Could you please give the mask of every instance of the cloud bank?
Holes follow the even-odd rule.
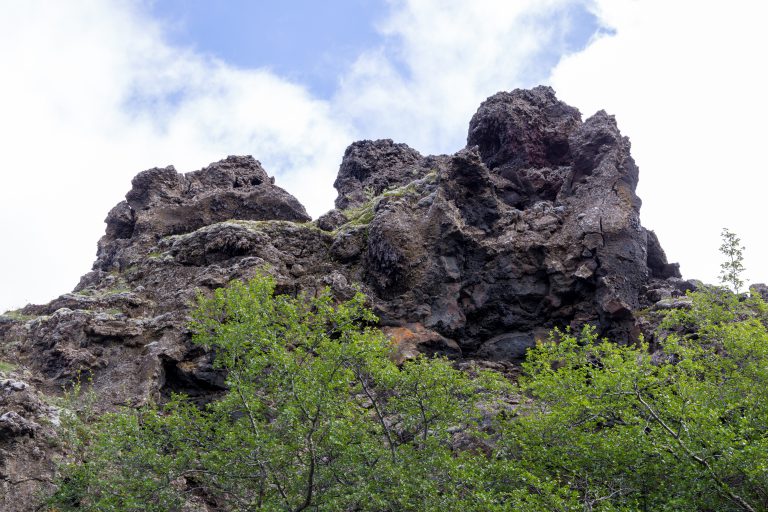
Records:
[[[747,280],[767,280],[768,242],[763,224],[768,176],[762,149],[766,135],[768,76],[764,68],[764,49],[768,47],[768,32],[764,27],[768,6],[750,1],[686,3],[657,0],[598,0],[592,7],[606,31],[595,37],[585,50],[566,56],[552,72],[551,81],[560,98],[580,108],[587,116],[602,108],[615,115],[623,133],[631,138],[634,156],[641,170],[638,192],[644,201],[642,216],[644,225],[656,231],[671,260],[680,261],[684,276],[716,283],[719,270],[719,233],[724,226],[740,235],[746,247]]]
[[[102,218],[130,187],[130,180],[139,170],[172,164],[187,172],[232,154],[251,153],[261,160],[270,173],[280,174],[283,186],[292,186],[310,207],[326,203],[341,152],[352,137],[348,129],[330,115],[328,103],[311,97],[304,88],[261,70],[243,70],[165,43],[162,26],[147,17],[138,3],[99,1],[50,2],[26,0],[5,5],[0,21],[0,60],[5,68],[0,94],[0,109],[3,113],[0,135],[3,145],[3,184],[0,190],[0,235],[5,249],[0,253],[0,310],[32,301],[43,301],[72,288],[93,260],[96,242],[103,232]]]
[[[482,100],[498,91],[530,86],[547,78],[549,68],[574,40],[563,36],[573,34],[572,17],[582,3],[557,0],[491,0],[467,2],[460,0],[416,0],[393,2],[392,14],[381,24],[380,30],[389,39],[387,44],[363,53],[342,79],[335,103],[336,111],[346,113],[361,135],[367,138],[397,138],[425,153],[453,153],[465,144],[468,121]]]
[[[552,0],[511,2],[490,0],[474,2],[423,0],[391,1],[389,16],[381,22],[382,41],[378,47],[363,49],[352,67],[338,76],[339,88],[331,98],[314,98],[303,84],[293,83],[265,69],[240,69],[214,58],[171,45],[164,36],[166,27],[150,17],[145,3],[116,0],[74,0],[70,2],[27,0],[5,4],[0,19],[0,61],[5,65],[0,90],[4,166],[0,202],[0,310],[49,299],[73,287],[93,259],[96,241],[103,232],[102,218],[129,188],[130,178],[142,169],[173,164],[180,171],[194,170],[231,154],[252,154],[316,216],[331,207],[335,193],[331,186],[345,146],[357,138],[395,137],[425,152],[451,152],[463,146],[468,119],[481,100],[498,90],[531,85],[547,73],[549,63],[571,44],[562,37],[571,27],[572,2]]]

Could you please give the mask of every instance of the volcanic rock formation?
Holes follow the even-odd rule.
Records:
[[[40,448],[29,440],[56,436],[48,426],[57,413],[40,402],[39,393],[54,393],[79,375],[91,378],[101,408],[140,404],[177,390],[206,401],[224,390],[223,376],[212,368],[210,354],[191,344],[186,324],[194,296],[265,270],[275,277],[282,293],[314,292],[328,286],[340,300],[362,288],[403,359],[422,352],[517,363],[533,343],[553,328],[578,327],[590,323],[619,343],[635,341],[641,329],[635,310],[681,294],[693,285],[680,279],[677,265],[668,263],[656,236],[641,225],[636,187],[639,171],[631,156],[629,140],[621,135],[613,117],[601,111],[583,122],[579,111],[557,100],[551,88],[498,93],[484,102],[470,122],[467,147],[453,155],[423,156],[408,146],[387,140],[354,142],[345,152],[336,182],[336,208],[313,223],[297,200],[276,186],[253,157],[231,157],[184,176],[171,167],[144,171],[135,177],[125,200],[110,210],[93,268],[72,291],[45,305],[31,305],[0,318],[0,359],[17,365],[8,389],[25,377],[35,388],[0,393],[0,510],[26,510],[32,484],[45,483],[53,476],[56,448]],[[36,463],[21,467],[13,455],[37,456]]]

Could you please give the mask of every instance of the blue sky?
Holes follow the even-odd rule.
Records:
[[[655,230],[672,260],[680,261],[685,276],[717,280],[719,232],[724,225],[741,235],[747,247],[748,281],[768,281],[768,244],[760,219],[768,177],[763,162],[768,81],[760,65],[768,40],[762,22],[768,15],[768,6],[748,0],[691,3],[660,0],[369,0],[282,1],[234,0],[0,0],[0,60],[3,64],[0,98],[3,183],[0,195],[0,311],[30,302],[43,302],[71,289],[90,267],[107,211],[125,195],[136,172],[155,166],[175,165],[180,172],[198,169],[229,154],[251,154],[316,217],[331,208],[335,194],[332,186],[345,146],[360,138],[392,138],[425,153],[453,153],[465,145],[467,124],[481,101],[495,92],[545,83],[553,86],[561,99],[579,108],[586,118],[601,108],[616,116],[622,132],[630,137],[639,167],[643,225]]]
[[[382,36],[376,29],[376,22],[383,19],[387,11],[387,2],[372,0],[292,0],[276,1],[254,0],[158,0],[150,5],[150,13],[168,26],[167,38],[171,44],[192,47],[201,52],[214,55],[238,67],[249,68],[265,67],[286,79],[307,85],[313,94],[326,98],[332,96],[340,74],[356,59],[360,48],[371,47],[381,44]]]
[[[158,0],[148,4],[150,15],[164,23],[169,44],[194,48],[198,52],[209,54],[241,68],[266,68],[286,79],[305,85],[316,96],[329,99],[335,94],[341,74],[356,60],[362,49],[385,48],[401,73],[408,75],[408,68],[397,56],[399,48],[396,38],[386,36],[378,27],[389,13],[392,3],[381,0],[285,0],[281,1],[253,0]],[[559,60],[563,52],[580,51],[600,28],[596,17],[583,2],[564,6],[551,19],[562,26],[562,44],[543,49],[540,55],[529,63],[528,77],[532,84],[547,78],[550,70]]]

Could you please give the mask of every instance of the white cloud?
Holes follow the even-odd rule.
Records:
[[[552,73],[551,82],[560,98],[579,107],[587,116],[602,108],[615,115],[623,133],[632,139],[633,153],[641,169],[639,193],[644,201],[642,216],[644,225],[656,231],[671,260],[680,261],[684,275],[716,283],[721,258],[717,251],[720,229],[725,226],[740,235],[747,248],[747,277],[754,281],[768,281],[768,240],[764,235],[765,197],[768,175],[763,154],[766,134],[768,76],[764,65],[768,34],[764,27],[768,6],[758,2],[672,2],[661,0],[599,0],[595,7],[604,25],[616,33],[596,38],[587,49],[563,59]]]
[[[468,122],[481,101],[498,91],[528,86],[539,76],[546,77],[548,70],[537,68],[536,61],[545,53],[561,53],[565,45],[562,35],[569,18],[568,6],[577,2],[562,0],[477,0],[470,2],[459,0],[392,1],[392,13],[380,28],[389,39],[385,46],[363,53],[343,79],[335,104],[339,111],[346,112],[365,138],[394,138],[427,153],[453,152],[465,145]]]
[[[131,178],[141,169],[172,164],[186,172],[233,154],[253,153],[271,174],[282,174],[278,182],[300,197],[313,214],[327,208],[339,159],[351,137],[347,129],[330,115],[328,103],[311,98],[305,89],[262,70],[238,70],[224,63],[170,46],[163,40],[162,27],[142,13],[140,4],[117,1],[64,1],[4,2],[0,19],[0,61],[4,67],[0,90],[0,139],[3,145],[2,184],[0,191],[0,311],[30,301],[41,302],[73,287],[94,258],[96,241],[102,235],[105,214],[128,190]]]
[[[536,76],[546,76],[547,58],[565,51],[570,9],[582,2],[565,0],[484,1],[392,0],[389,16],[382,23],[383,45],[362,51],[354,65],[341,76],[338,92],[329,102],[312,97],[305,88],[264,70],[243,70],[165,42],[163,26],[148,17],[141,4],[117,0],[29,1],[4,3],[0,20],[0,61],[4,67],[0,84],[0,140],[4,141],[0,194],[0,310],[30,301],[42,302],[71,287],[91,263],[105,214],[128,190],[130,178],[141,169],[172,164],[186,172],[231,154],[251,153],[317,216],[331,206],[334,195],[331,185],[344,147],[355,138],[391,137],[425,152],[451,152],[464,145],[467,123],[480,101],[497,91],[532,85]],[[768,109],[764,94],[768,84],[761,65],[768,35],[761,25],[768,8],[743,0],[724,4],[623,0],[596,0],[592,6],[604,25],[615,33],[596,36],[586,49],[563,58],[549,79],[562,98],[589,115],[601,107],[616,115],[622,131],[630,136],[641,173],[644,224],[657,231],[672,260],[680,260],[687,276],[716,280],[720,227],[727,226],[741,235],[747,247],[749,279],[767,281],[768,244],[760,224],[766,180],[761,155]]]
[[[331,206],[335,193],[331,187],[344,147],[355,138],[391,137],[406,142],[424,152],[454,151],[464,145],[468,120],[482,100],[496,91],[530,85],[531,76],[546,76],[538,56],[563,50],[568,0],[392,1],[389,17],[380,26],[386,38],[380,48],[363,51],[353,67],[341,77],[338,94],[329,102],[310,97],[306,89],[263,70],[242,70],[183,48],[172,47],[164,39],[165,27],[147,16],[144,3],[121,0],[24,1],[3,3],[0,19],[0,60],[4,67],[0,90],[0,139],[4,144],[0,215],[0,310],[32,301],[42,302],[72,287],[93,261],[96,241],[103,232],[102,218],[129,188],[129,180],[141,169],[174,164],[181,172],[199,168],[228,154],[252,153],[283,186],[298,197],[315,216]]]

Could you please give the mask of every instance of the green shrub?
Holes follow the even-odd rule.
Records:
[[[493,408],[510,386],[494,374],[479,372],[474,378],[453,368],[447,360],[418,358],[399,367],[390,360],[391,344],[372,324],[376,320],[360,295],[336,305],[328,292],[314,298],[274,296],[274,281],[262,276],[247,283],[235,282],[208,298],[200,297],[193,319],[194,342],[216,352],[216,367],[226,371],[228,392],[221,400],[200,409],[180,395],[164,406],[122,411],[100,419],[89,434],[92,438],[81,462],[67,467],[57,493],[48,503],[62,510],[167,511],[180,507],[191,489],[227,510],[470,510],[513,510],[516,504],[533,503],[545,508],[571,498],[549,479],[539,479],[481,451],[455,451],[458,436],[464,444],[483,447],[488,433],[481,428],[485,409]]]
[[[556,476],[561,483],[575,489],[587,510],[720,511],[768,511],[768,331],[760,320],[766,305],[758,298],[746,303],[723,289],[693,295],[693,308],[672,313],[666,321],[666,327],[682,327],[690,336],[669,335],[661,344],[661,351],[652,355],[645,344],[638,347],[620,346],[597,338],[589,327],[579,335],[556,333],[555,339],[529,352],[521,387],[532,399],[517,421],[509,423],[503,441],[507,456],[516,459],[537,476]]]
[[[315,298],[275,296],[273,280],[261,277],[246,283],[235,282],[208,298],[201,297],[193,314],[194,342],[216,353],[216,367],[226,372],[228,391],[222,399],[202,408],[177,395],[167,405],[122,411],[102,417],[80,434],[79,460],[64,469],[57,493],[47,503],[61,511],[173,511],[195,496],[219,510],[416,511],[768,511],[768,332],[764,324],[768,307],[758,298],[745,299],[721,288],[692,295],[692,308],[669,313],[661,331],[669,333],[654,354],[646,345],[620,346],[598,338],[590,327],[577,335],[559,332],[530,351],[518,387],[491,373],[458,371],[445,359],[418,358],[397,367],[391,360],[389,341],[373,326],[375,319],[361,295],[337,305],[327,292]],[[507,405],[513,397],[523,398],[514,410]]]

